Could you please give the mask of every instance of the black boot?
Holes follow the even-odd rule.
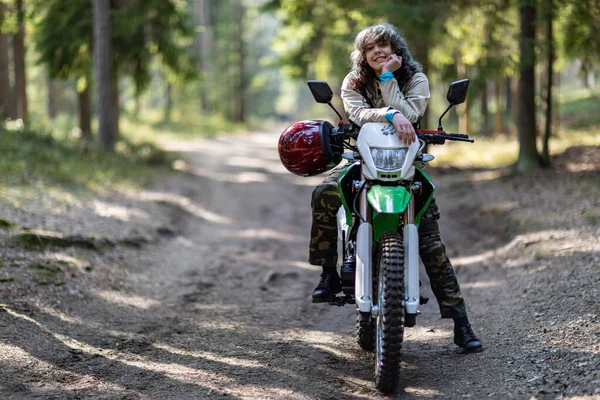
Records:
[[[341,281],[337,271],[335,268],[324,268],[321,274],[321,279],[319,283],[313,292],[312,297],[312,303],[318,303],[327,302],[331,300],[335,294],[340,293],[342,289]]]
[[[469,322],[467,317],[454,318],[455,323],[454,328],[454,343],[468,352],[475,352],[482,351],[482,343],[474,333]]]

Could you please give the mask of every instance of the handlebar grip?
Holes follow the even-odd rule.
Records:
[[[465,134],[455,133],[446,133],[446,135],[455,137],[460,138],[470,139],[469,138],[469,136]]]

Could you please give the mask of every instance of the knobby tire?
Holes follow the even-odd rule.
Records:
[[[398,387],[400,369],[401,353],[404,329],[404,309],[403,305],[404,295],[404,248],[402,239],[397,232],[387,232],[381,237],[380,250],[376,267],[378,272],[377,301],[379,308],[379,314],[376,321],[375,332],[375,387],[384,394],[392,392]]]

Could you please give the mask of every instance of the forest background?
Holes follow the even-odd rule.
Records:
[[[600,137],[593,132],[600,122],[597,111],[600,98],[595,82],[600,58],[600,1],[508,0],[434,0],[426,2],[331,0],[131,0],[127,1],[47,0],[1,0],[0,5],[0,101],[3,157],[0,166],[3,181],[23,184],[34,174],[67,181],[77,180],[72,171],[83,171],[82,182],[110,181],[131,173],[130,163],[170,164],[173,160],[160,150],[160,138],[204,136],[262,128],[276,122],[278,127],[302,118],[335,118],[313,101],[304,83],[306,79],[327,79],[336,93],[348,69],[354,36],[362,27],[387,21],[399,27],[407,38],[411,50],[430,78],[432,97],[425,126],[437,126],[437,117],[446,108],[445,95],[449,82],[467,77],[472,81],[466,104],[452,111],[444,126],[471,134],[477,145],[433,151],[439,162],[465,166],[515,166],[515,172],[524,173],[551,163],[551,155],[577,144],[599,145]],[[41,154],[33,143],[46,142],[51,154]],[[95,20],[104,15],[108,25]]]

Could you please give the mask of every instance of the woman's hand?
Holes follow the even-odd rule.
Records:
[[[401,68],[402,64],[402,58],[395,54],[392,54],[387,62],[382,68],[382,74],[388,72],[394,72],[400,68]]]
[[[393,117],[392,122],[397,131],[399,139],[405,143],[411,145],[416,139],[416,133],[412,124],[406,117],[399,112],[397,112]]]

